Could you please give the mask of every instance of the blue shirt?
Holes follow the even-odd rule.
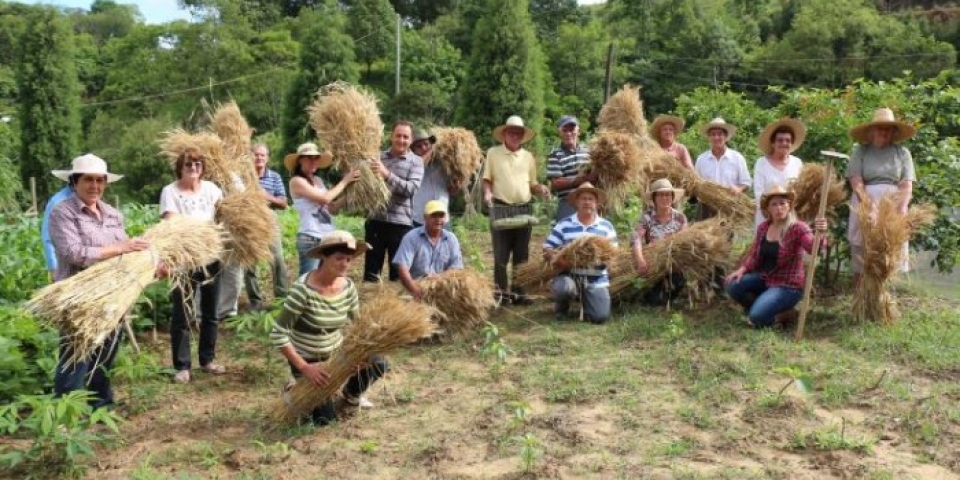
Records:
[[[598,216],[592,224],[584,225],[579,220],[576,213],[560,220],[554,227],[544,243],[544,248],[558,250],[578,238],[585,235],[595,235],[608,239],[612,245],[617,245],[617,238],[615,230],[611,222]],[[571,269],[570,274],[588,277],[587,281],[590,288],[600,288],[609,286],[609,279],[607,270],[605,265],[599,265],[594,268],[587,268]]]
[[[431,200],[439,200],[449,205],[450,196],[447,188],[449,182],[447,176],[440,163],[436,161],[432,161],[425,166],[424,175],[419,188],[413,198],[412,213],[412,218],[414,222],[421,225],[425,223],[424,214],[424,209],[427,202]]]
[[[270,169],[265,169],[264,174],[258,179],[261,186],[266,192],[272,196],[286,198],[286,192],[283,181],[279,173]]]
[[[430,242],[425,227],[417,227],[408,232],[403,238],[398,251],[393,261],[394,265],[408,268],[412,278],[417,279],[436,273],[440,273],[449,269],[462,269],[463,265],[459,242],[454,234],[445,230],[441,230],[441,237],[435,246]]]
[[[73,192],[69,186],[65,186],[51,197],[47,204],[42,218],[41,233],[43,248],[43,252],[46,262],[47,271],[56,271],[58,266],[53,243],[50,235],[49,226],[49,221],[51,213],[55,206],[71,196]]]

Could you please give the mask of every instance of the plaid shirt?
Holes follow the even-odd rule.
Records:
[[[391,193],[391,197],[385,212],[372,215],[368,218],[396,224],[405,225],[412,225],[412,200],[420,186],[424,173],[424,166],[421,158],[409,151],[399,156],[394,156],[389,149],[381,154],[381,161],[391,173],[385,181]]]
[[[574,177],[579,175],[581,166],[589,164],[589,152],[587,148],[580,144],[573,150],[568,149],[561,144],[557,147],[548,155],[546,171],[546,178],[550,180],[560,178]],[[567,189],[556,191],[558,197],[562,199],[566,197],[575,187],[571,187]]]
[[[54,275],[55,281],[63,280],[81,271],[98,261],[102,248],[128,240],[128,236],[124,229],[123,218],[119,211],[103,202],[98,200],[99,218],[74,194],[54,207],[50,217],[49,231],[57,255],[57,268]]]
[[[812,252],[814,235],[811,229],[806,223],[799,221],[795,222],[790,229],[782,234],[776,265],[772,270],[767,272],[759,271],[761,265],[760,254],[760,244],[767,235],[771,222],[766,220],[758,227],[756,237],[750,248],[744,262],[745,273],[756,272],[760,273],[768,287],[781,287],[799,289],[803,289],[805,284],[804,252]],[[820,247],[826,242],[824,237]]]

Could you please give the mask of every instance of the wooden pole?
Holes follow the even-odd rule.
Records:
[[[614,44],[615,43],[611,42],[608,47],[606,65],[605,77],[604,98],[604,103],[610,97],[611,91],[612,71],[614,51]]]
[[[795,341],[800,341],[803,337],[804,328],[810,305],[810,297],[816,268],[818,259],[819,249],[824,232],[816,231],[814,237],[810,262],[807,273],[799,319],[795,336]],[[831,161],[828,159],[825,170],[825,176],[821,190],[821,195],[817,218],[823,217],[825,213],[830,185],[833,173]]]
[[[395,74],[395,97],[399,97],[401,89],[401,43],[402,21],[402,17],[397,13],[396,24],[396,51]]]
[[[32,204],[32,212],[38,212],[38,202],[36,188],[36,181],[35,177],[30,176],[30,181],[31,196]]]

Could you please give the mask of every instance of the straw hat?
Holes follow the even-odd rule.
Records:
[[[798,149],[805,139],[806,133],[806,128],[804,124],[798,120],[784,117],[766,126],[761,133],[758,139],[758,144],[761,151],[768,155],[773,153],[773,135],[776,130],[782,127],[790,129],[793,134],[793,143],[789,152],[792,153]]]
[[[113,183],[123,178],[123,175],[113,174],[108,171],[106,162],[101,158],[93,154],[89,153],[72,159],[72,166],[70,170],[55,170],[50,173],[64,181],[69,181],[70,176],[74,174],[86,174],[105,175],[107,178],[107,183]]]
[[[722,117],[717,117],[712,120],[701,128],[701,133],[705,136],[709,136],[709,131],[715,129],[723,129],[726,133],[727,140],[733,137],[737,130],[736,127],[728,123]]]
[[[667,115],[660,115],[655,118],[650,127],[650,133],[653,138],[659,142],[660,140],[660,129],[665,125],[669,124],[673,125],[678,135],[680,134],[686,124],[683,119],[679,117]]]
[[[515,127],[522,128],[524,131],[524,135],[520,143],[522,144],[531,140],[536,136],[536,132],[528,127],[525,126],[522,118],[518,116],[514,115],[508,118],[504,124],[496,127],[493,131],[493,138],[502,144],[504,142],[503,135],[504,130],[508,128]]]
[[[650,190],[643,196],[648,205],[654,205],[654,195],[659,192],[670,191],[674,193],[673,205],[680,203],[685,192],[684,189],[674,188],[669,179],[664,178],[654,181],[650,186]]]
[[[283,161],[287,171],[292,173],[300,156],[320,156],[320,163],[318,167],[319,169],[323,169],[329,167],[333,159],[332,153],[328,151],[321,152],[315,143],[305,143],[300,145],[295,153],[292,153],[285,156]]]
[[[584,182],[570,193],[567,195],[567,201],[571,204],[576,205],[577,200],[582,193],[591,193],[595,195],[599,203],[603,205],[606,201],[606,193],[603,191],[595,187],[589,182]]]
[[[896,119],[892,110],[888,108],[879,108],[875,112],[871,121],[856,126],[850,129],[849,134],[853,138],[861,143],[870,143],[870,131],[872,127],[879,126],[891,126],[896,128],[892,139],[892,143],[897,143],[913,137],[916,133],[916,128],[908,123]]]
[[[420,129],[415,132],[412,142],[411,141],[411,146],[415,144],[420,141],[428,140],[431,145],[436,144],[438,138],[428,130]]]
[[[760,208],[762,213],[766,216],[767,208],[770,200],[774,197],[786,197],[790,203],[792,208],[796,198],[796,194],[793,190],[789,190],[780,185],[775,184],[767,189],[767,191],[760,197]]]
[[[319,258],[323,250],[333,247],[340,246],[344,246],[349,249],[354,250],[354,257],[361,255],[371,247],[367,244],[363,242],[358,242],[352,234],[343,230],[336,230],[325,235],[318,245],[309,250],[306,255],[311,258]]]

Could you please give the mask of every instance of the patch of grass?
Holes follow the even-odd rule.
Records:
[[[684,437],[660,446],[658,449],[658,454],[670,457],[676,457],[683,456],[689,453],[697,447],[698,443],[695,439]]]
[[[894,358],[918,370],[956,375],[960,370],[960,309],[949,308],[911,309],[903,312],[903,317],[894,325],[863,324],[840,333],[838,340],[841,346],[877,360],[887,360]]]
[[[863,454],[871,454],[876,440],[863,437],[853,437],[846,434],[844,426],[833,425],[828,427],[817,429],[810,432],[799,431],[794,436],[791,442],[791,448],[798,450],[812,449],[825,451],[848,450]]]
[[[687,406],[678,408],[676,414],[686,422],[700,429],[710,429],[716,426],[717,422],[715,418],[708,412],[704,410]]]
[[[620,364],[599,365],[584,361],[574,365],[565,360],[561,362],[543,361],[534,368],[523,372],[521,379],[524,385],[542,394],[551,403],[582,403],[594,400],[605,394],[619,392],[623,390],[630,392],[638,391],[640,378],[629,373]]]

